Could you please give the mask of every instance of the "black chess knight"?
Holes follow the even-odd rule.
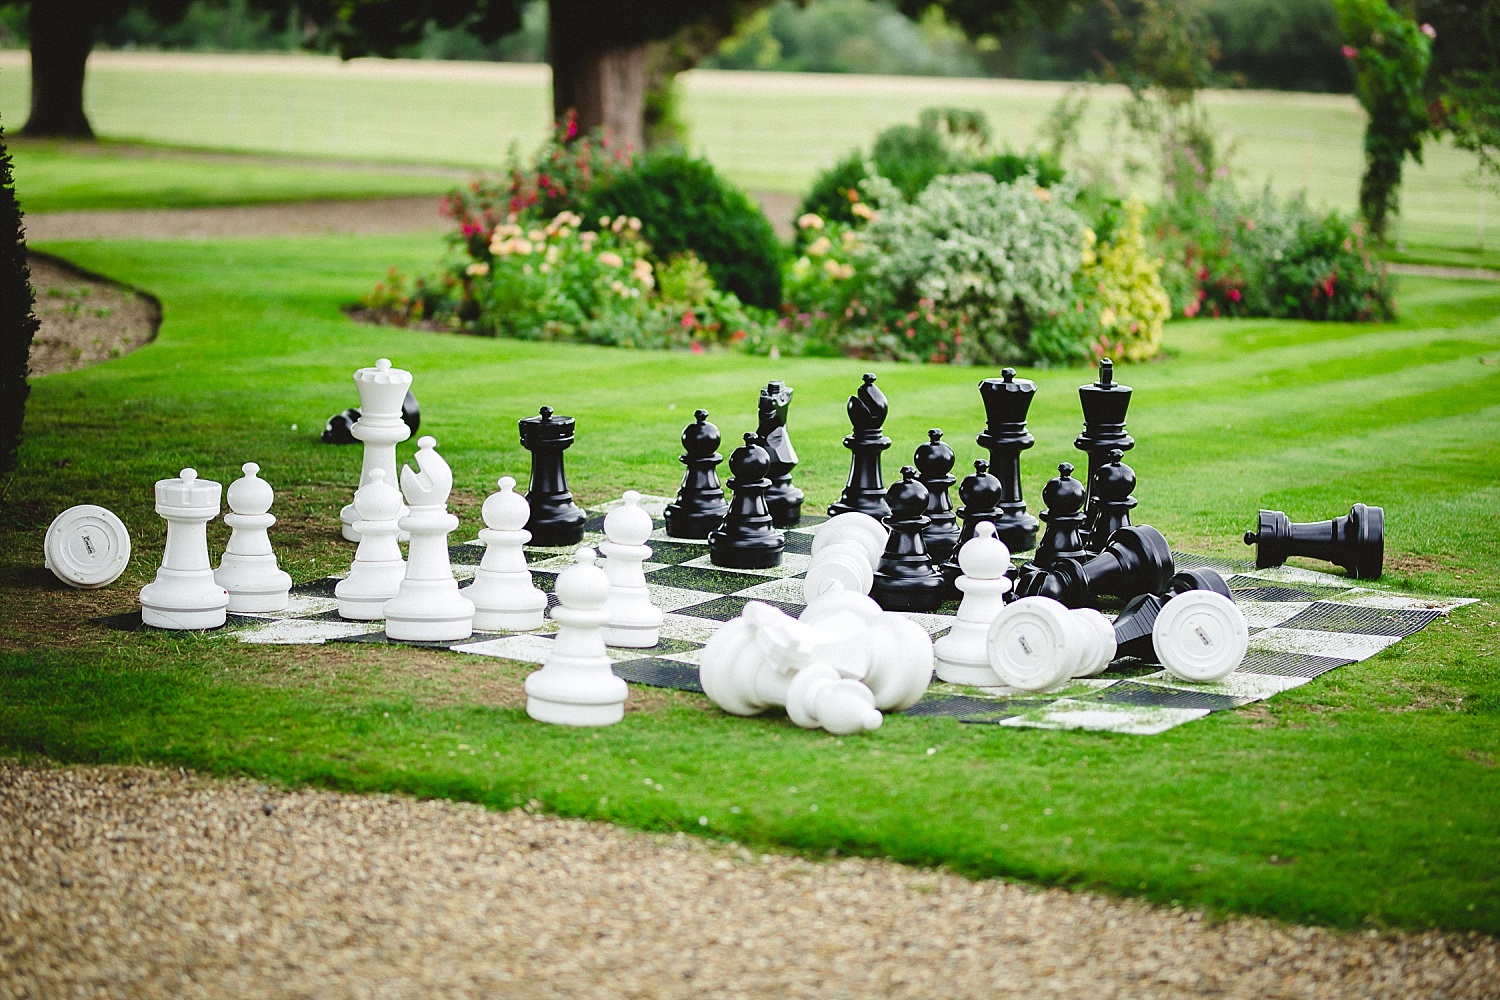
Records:
[[[772,381],[760,391],[758,434],[759,442],[769,455],[771,462],[769,473],[771,486],[767,493],[767,505],[776,527],[793,527],[799,522],[804,493],[792,484],[792,472],[799,461],[787,429],[788,413],[794,390],[780,381]]]
[[[1058,466],[1059,476],[1049,481],[1042,493],[1045,509],[1040,515],[1047,527],[1029,566],[1042,570],[1054,568],[1062,558],[1086,558],[1092,554],[1087,547],[1084,531],[1086,516],[1083,511],[1086,495],[1083,482],[1071,477],[1075,467],[1069,463],[1062,463]]]
[[[555,415],[552,407],[542,406],[538,416],[520,419],[519,424],[521,444],[532,454],[531,475],[526,497],[532,513],[524,528],[532,534],[532,544],[539,546],[574,546],[582,539],[586,515],[574,502],[567,483],[564,465],[564,451],[575,442],[575,420],[571,417]]]
[[[1022,490],[1020,454],[1034,445],[1035,440],[1026,427],[1027,414],[1036,391],[1035,383],[1026,379],[1017,379],[1015,369],[1004,368],[1000,379],[982,379],[979,386],[987,417],[987,425],[976,442],[990,454],[989,470],[1002,484],[1002,494],[997,504],[1000,514],[995,520],[998,538],[1014,553],[1029,550],[1035,546],[1039,522],[1027,512]]]
[[[842,443],[852,454],[850,474],[840,500],[830,506],[827,511],[831,516],[856,511],[881,519],[890,515],[881,469],[881,454],[893,444],[881,431],[888,412],[888,402],[882,391],[875,385],[876,375],[867,373],[863,377],[863,384],[848,401],[847,408],[853,431]]]
[[[773,527],[765,496],[771,484],[766,475],[770,465],[769,455],[758,443],[755,433],[745,433],[743,445],[730,455],[729,462],[732,477],[727,484],[734,497],[722,524],[709,535],[710,560],[716,566],[745,569],[774,567],[780,565],[785,547],[785,536]]]
[[[924,543],[935,564],[941,564],[951,556],[957,544],[960,534],[948,492],[957,481],[951,471],[955,462],[955,455],[951,447],[942,442],[942,430],[934,428],[928,431],[929,441],[916,449],[913,462],[919,473],[919,480],[928,491],[928,501],[926,513],[930,523],[922,532]]]
[[[892,513],[884,521],[890,532],[886,548],[876,568],[870,596],[884,609],[890,611],[934,611],[946,598],[946,589],[942,575],[935,566],[923,543],[923,529],[929,524],[925,512],[928,500],[927,490],[917,478],[917,470],[910,465],[902,468],[902,481],[891,486],[886,498]]]
[[[708,411],[699,408],[695,413],[695,421],[684,429],[681,439],[684,452],[678,460],[687,468],[675,502],[665,508],[664,517],[667,535],[674,538],[704,539],[721,524],[729,509],[716,471],[722,457],[717,451],[721,439],[718,427],[707,421]]]
[[[1084,418],[1083,432],[1075,439],[1074,446],[1088,455],[1088,469],[1084,482],[1091,493],[1094,478],[1100,467],[1108,462],[1110,452],[1117,449],[1123,453],[1132,449],[1136,442],[1125,430],[1126,415],[1133,391],[1131,387],[1113,381],[1113,363],[1110,358],[1100,360],[1098,381],[1080,387],[1079,392]]]

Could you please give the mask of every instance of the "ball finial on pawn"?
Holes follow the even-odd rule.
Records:
[[[1082,509],[1086,500],[1086,493],[1082,482],[1071,477],[1075,467],[1070,463],[1065,462],[1058,465],[1059,476],[1049,481],[1043,490],[1043,500],[1047,510],[1053,514],[1073,514]]]
[[[623,503],[610,510],[604,519],[603,530],[609,541],[621,545],[637,546],[645,544],[654,526],[650,515],[641,506],[641,494],[633,489],[623,493]]]
[[[609,597],[610,587],[609,580],[602,568],[597,565],[597,553],[593,548],[583,547],[575,551],[573,564],[563,569],[558,575],[554,588],[559,601],[565,607],[583,610],[593,610],[603,607]]]
[[[971,579],[992,580],[1003,578],[1011,564],[1009,549],[997,538],[994,523],[980,522],[976,527],[974,537],[959,550],[959,564],[963,574]]]
[[[505,476],[498,479],[499,490],[488,497],[482,507],[482,518],[487,528],[502,531],[515,531],[523,529],[530,514],[530,507],[525,498],[515,492],[516,481],[513,477]]]
[[[1094,488],[1099,497],[1106,501],[1123,501],[1130,496],[1136,485],[1136,477],[1132,468],[1123,463],[1124,452],[1119,449],[1114,449],[1109,452],[1108,463],[1100,467],[1095,474]]]
[[[370,481],[355,493],[354,503],[360,519],[367,521],[392,521],[400,516],[403,505],[402,495],[396,487],[386,482],[386,470],[377,468],[370,471]]]
[[[274,492],[269,483],[258,477],[260,466],[252,461],[242,464],[243,477],[231,483],[226,492],[226,501],[233,512],[244,515],[261,515],[268,511],[274,501]]]

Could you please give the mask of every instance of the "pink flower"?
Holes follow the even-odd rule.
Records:
[[[1236,288],[1230,288],[1228,291],[1228,295],[1231,300],[1235,302],[1240,302],[1242,297],[1240,291]]]
[[[699,341],[693,340],[690,345],[690,349],[692,353],[699,354],[703,353],[704,349],[702,345]]]
[[[1434,27],[1429,23],[1423,23],[1420,27],[1421,32],[1430,39],[1434,39],[1437,37],[1437,33]]]
[[[1344,57],[1351,60],[1357,58],[1358,54],[1359,54],[1357,49],[1350,45],[1346,44],[1342,46],[1341,51]]]

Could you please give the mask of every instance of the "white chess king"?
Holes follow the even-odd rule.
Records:
[[[397,523],[411,535],[406,571],[397,595],[385,604],[386,635],[393,640],[454,641],[471,636],[475,605],[460,593],[453,574],[448,549],[448,536],[460,523],[445,507],[454,481],[450,467],[435,450],[436,438],[425,436],[419,439],[415,460],[421,472],[414,472],[409,465],[402,468],[401,485],[410,512]]]
[[[231,512],[223,518],[232,531],[214,579],[229,592],[228,610],[232,612],[276,612],[288,608],[291,577],[279,568],[267,531],[277,520],[269,511],[275,495],[271,485],[258,476],[261,467],[250,461],[242,466],[243,477],[231,483],[226,492],[226,500]]]
[[[351,434],[365,444],[359,487],[367,484],[374,469],[384,469],[387,483],[396,484],[397,478],[395,445],[410,437],[411,431],[402,418],[402,406],[413,379],[410,372],[393,367],[389,359],[381,358],[374,366],[357,370],[353,376],[360,399],[360,418],[351,429]],[[359,518],[357,509],[352,502],[341,509],[342,534],[348,541],[360,541],[355,523]]]
[[[225,625],[229,593],[215,581],[207,545],[206,524],[220,513],[221,487],[219,483],[199,479],[194,468],[184,468],[178,478],[160,480],[155,484],[156,512],[168,522],[163,560],[154,581],[141,589],[142,619],[146,625],[168,629],[204,629]]]

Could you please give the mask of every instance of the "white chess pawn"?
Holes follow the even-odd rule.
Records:
[[[357,370],[353,376],[360,399],[360,417],[351,429],[351,435],[364,443],[363,463],[359,483],[361,487],[369,482],[374,469],[384,469],[386,480],[394,486],[397,481],[395,445],[410,437],[411,431],[402,418],[402,407],[413,380],[410,372],[392,367],[390,360],[382,358],[374,366]],[[342,534],[348,541],[360,541],[355,522],[360,518],[356,506],[351,502],[341,510]]]
[[[452,641],[468,638],[473,631],[474,604],[461,594],[454,578],[448,550],[448,535],[459,526],[459,520],[445,508],[454,481],[450,467],[435,450],[436,438],[427,435],[419,439],[415,460],[421,472],[414,472],[410,466],[402,467],[401,488],[411,512],[397,521],[400,528],[411,534],[406,572],[396,596],[385,603],[386,635],[393,640]]]
[[[1070,609],[1048,597],[1025,597],[1007,605],[991,624],[987,637],[990,665],[1003,684],[1026,691],[1045,691],[1059,686],[1071,678],[1093,676],[1107,667],[1117,648],[1113,626],[1095,609]]]
[[[964,594],[954,624],[948,633],[935,641],[936,675],[941,680],[953,683],[980,686],[995,686],[1002,683],[990,664],[987,640],[990,625],[1005,607],[1004,597],[1012,585],[1005,575],[1011,566],[1010,551],[996,536],[995,525],[981,521],[976,527],[975,536],[960,549],[958,558],[962,573],[955,586]]]
[[[147,625],[168,629],[205,629],[225,625],[229,593],[215,581],[207,545],[206,524],[220,513],[221,484],[198,479],[195,469],[184,468],[178,478],[160,480],[155,484],[156,512],[168,522],[163,560],[154,580],[141,590],[142,620]]]
[[[653,528],[652,518],[640,505],[641,493],[630,489],[623,494],[624,502],[607,513],[602,526],[606,539],[599,547],[605,558],[603,568],[610,581],[610,594],[606,607],[609,616],[603,633],[607,645],[629,648],[649,648],[657,645],[659,629],[663,621],[662,611],[652,605],[642,565],[653,551],[645,543]]]
[[[268,512],[274,501],[274,492],[269,483],[258,477],[259,465],[252,462],[242,465],[243,476],[229,485],[225,498],[231,511],[223,518],[232,530],[214,580],[229,592],[228,612],[280,612],[288,607],[291,577],[280,569],[268,536],[268,530],[278,520]]]
[[[621,722],[629,690],[624,680],[613,674],[602,632],[609,615],[605,607],[610,594],[610,582],[604,571],[596,565],[596,551],[581,547],[574,556],[574,563],[559,572],[554,589],[560,603],[550,614],[560,626],[542,668],[526,677],[527,715],[539,721],[570,726],[603,726]]]
[[[462,592],[475,606],[474,627],[479,630],[525,631],[539,628],[544,622],[546,595],[534,586],[522,548],[532,535],[523,528],[531,513],[526,498],[515,492],[516,480],[508,476],[498,480],[500,489],[487,498],[482,509],[485,526],[478,534],[486,549],[473,583]]]
[[[401,493],[387,481],[385,470],[377,468],[371,471],[371,480],[357,491],[353,500],[360,517],[354,525],[360,536],[359,546],[347,577],[334,587],[341,618],[362,621],[374,621],[384,617],[384,604],[398,594],[407,569],[398,542],[398,519],[405,507]]]

